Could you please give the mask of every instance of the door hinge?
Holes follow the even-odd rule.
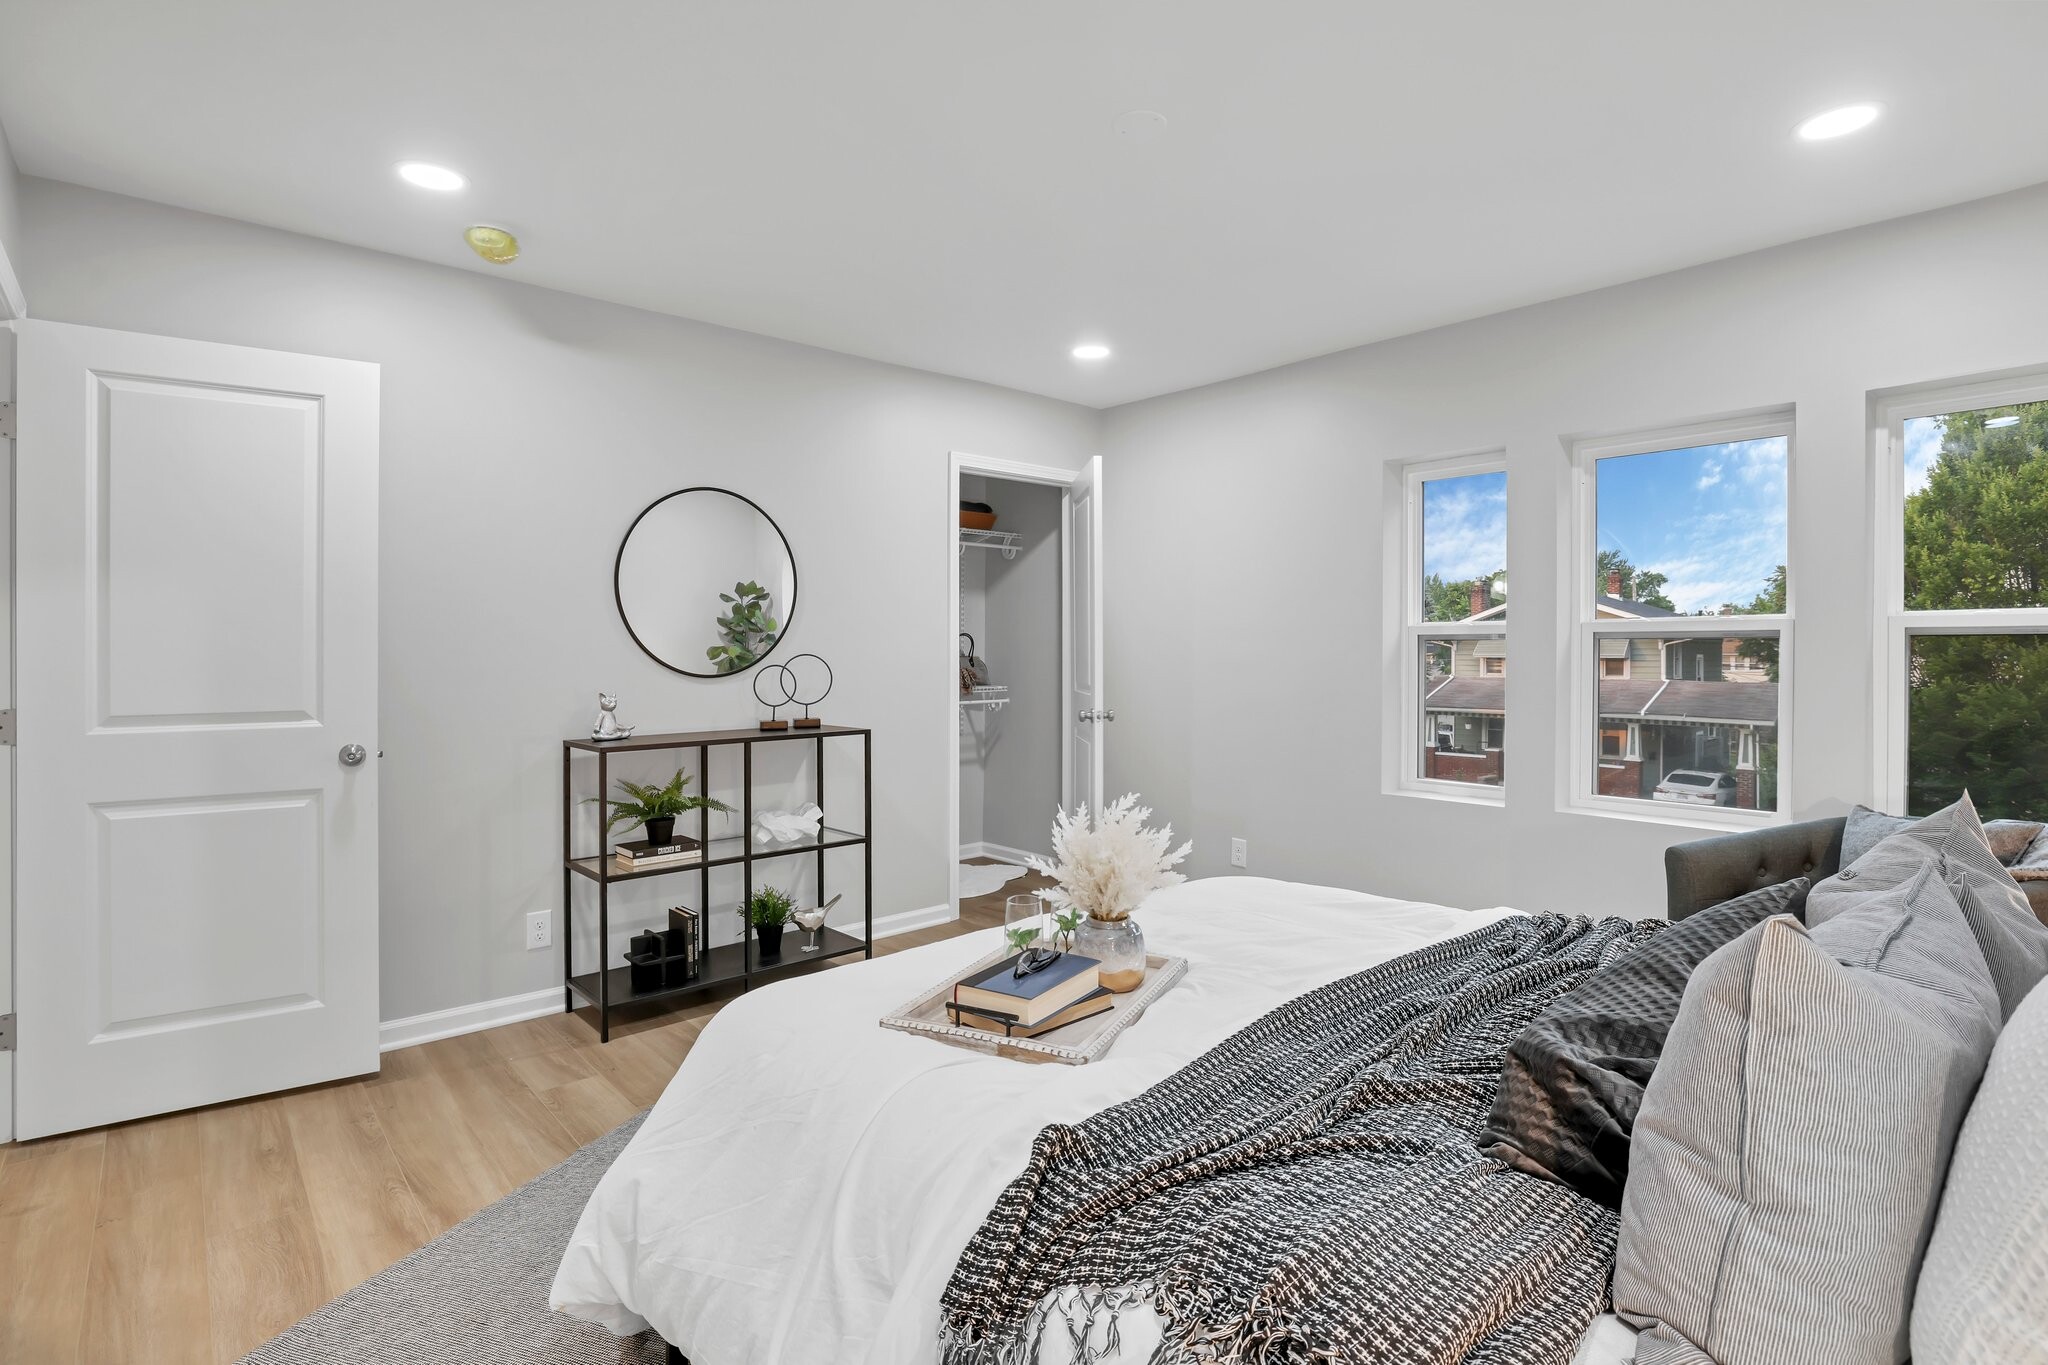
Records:
[[[0,1014],[0,1053],[15,1052],[15,1014]]]
[[[12,708],[0,709],[0,747],[12,747],[15,743],[15,712]]]
[[[16,439],[16,412],[14,402],[0,402],[0,439]]]

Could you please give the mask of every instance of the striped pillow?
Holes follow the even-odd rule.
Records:
[[[1915,1295],[1910,1326],[1915,1365],[2048,1365],[2048,1167],[2041,1162],[2048,1140],[2048,989],[2036,989],[2004,1026],[1958,1139],[1939,1213]]]
[[[1930,863],[1906,882],[1810,930],[1791,917],[1774,917],[1715,953],[1696,970],[1636,1121],[1613,1289],[1615,1311],[1640,1329],[1637,1365],[1783,1365],[1787,1362],[1904,1362],[1911,1294],[1957,1128],[1993,1045],[2000,1013],[1995,987],[1961,909]]]

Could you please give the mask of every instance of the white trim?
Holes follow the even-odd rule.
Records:
[[[1880,809],[1902,811],[1908,806],[1907,735],[1910,702],[1906,682],[1912,635],[2048,634],[2048,608],[1906,610],[1904,602],[1904,423],[1909,419],[2048,400],[2048,372],[2031,370],[1884,390],[1870,394],[1873,552],[1873,739],[1872,800]]]
[[[1569,626],[1564,688],[1558,700],[1556,735],[1567,751],[1559,757],[1558,811],[1678,825],[1737,829],[1785,823],[1794,807],[1791,685],[1794,663],[1797,576],[1792,573],[1789,523],[1797,471],[1796,413],[1790,406],[1625,433],[1568,438],[1565,443],[1570,462],[1572,528],[1564,561],[1561,600],[1567,604]],[[1786,440],[1787,608],[1783,615],[1602,618],[1598,602],[1603,587],[1592,577],[1598,554],[1596,473],[1599,460],[1778,437]],[[1683,638],[1775,636],[1780,643],[1776,736],[1779,777],[1774,811],[1742,811],[1729,808],[1687,808],[1681,817],[1667,803],[1599,795],[1598,640],[1613,636],[1669,641]]]
[[[1069,491],[1082,471],[983,456],[957,450],[949,451],[947,508],[949,531],[947,539],[946,645],[948,660],[958,659],[958,615],[960,592],[960,554],[955,513],[959,502],[961,479],[964,473],[1056,487]],[[934,676],[944,680],[948,690],[942,704],[946,727],[946,780],[945,847],[960,849],[959,788],[960,741],[957,666],[933,669]],[[1063,691],[1061,699],[1063,772],[1072,750],[1069,708],[1065,705],[1071,679],[1065,675],[1072,665],[1063,658]],[[959,898],[958,857],[948,870],[948,918],[956,917]],[[1061,599],[1062,621],[1070,607],[1063,563]],[[1063,504],[1061,537],[1071,534]]]
[[[24,319],[29,316],[24,294],[16,271],[9,258],[5,243],[0,241],[0,321],[15,319]]]
[[[986,841],[962,845],[959,854],[961,860],[984,857],[1023,867],[1029,858],[1038,857],[1050,861],[1050,853],[1035,853],[1018,848]]]
[[[444,1009],[381,1023],[379,1027],[379,1052],[383,1053],[563,1012],[564,988],[558,985],[533,992]],[[954,921],[958,913],[950,906],[941,904],[904,911],[873,920],[874,940]]]
[[[1389,795],[1412,795],[1497,806],[1506,804],[1505,753],[1500,786],[1423,777],[1421,756],[1432,737],[1423,733],[1424,701],[1421,691],[1421,650],[1424,640],[1499,639],[1508,649],[1511,622],[1486,613],[1486,618],[1431,622],[1422,620],[1424,483],[1479,475],[1503,474],[1511,481],[1505,448],[1494,448],[1415,460],[1392,467],[1400,488],[1389,491],[1386,541],[1401,557],[1386,579],[1396,585],[1399,599],[1386,605],[1387,637],[1400,685],[1384,693],[1396,711],[1385,719],[1384,792]]]
[[[564,1004],[564,987],[557,985],[533,992],[440,1010],[381,1023],[379,1027],[379,1052],[386,1052],[561,1012]]]
[[[873,936],[875,941],[901,934],[956,921],[958,917],[957,908],[949,904],[939,904],[913,909],[878,918],[874,922]]]

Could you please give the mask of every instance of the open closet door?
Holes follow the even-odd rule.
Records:
[[[1064,653],[1068,703],[1064,715],[1063,804],[1070,810],[1084,801],[1093,812],[1101,808],[1104,797],[1104,729],[1115,717],[1104,701],[1102,557],[1101,459],[1098,455],[1075,477],[1064,500]]]
[[[17,322],[16,599],[16,803],[17,1134],[24,1139],[374,1071],[378,1063],[377,711],[378,371],[374,365],[37,321]]]

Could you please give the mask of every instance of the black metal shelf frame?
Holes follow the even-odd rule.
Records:
[[[683,997],[735,983],[748,990],[754,982],[858,954],[871,959],[873,934],[873,862],[871,841],[873,806],[872,732],[864,727],[826,726],[777,732],[730,730],[653,735],[609,743],[578,739],[563,742],[563,956],[565,1013],[577,1010],[579,998],[596,1011],[600,1041],[609,1042],[611,1013],[621,1005]],[[698,811],[700,861],[629,872],[617,871],[603,821],[610,804],[610,757],[614,752],[696,751],[699,782],[708,788],[710,750],[737,745],[741,750],[741,833],[714,840],[708,836],[709,811]],[[738,944],[709,945],[711,869],[736,865],[742,868],[744,899],[752,899],[755,863],[811,853],[816,859],[819,901],[826,901],[826,852],[847,846],[862,849],[864,937],[859,938],[830,927],[824,929],[822,949],[805,954],[799,944],[786,947],[778,960],[764,963],[757,958],[755,936],[749,927]],[[596,883],[599,958],[609,951],[609,887],[614,883],[695,872],[699,876],[698,975],[689,981],[635,994],[630,987],[630,966],[604,967],[580,974],[575,971],[574,892],[578,877]],[[814,746],[814,802],[826,811],[825,763],[827,739],[859,739],[863,769],[861,830],[857,832],[822,824],[818,835],[771,848],[758,848],[751,837],[754,820],[753,754],[757,744],[810,741]],[[574,843],[575,760],[578,755],[595,756],[601,834],[598,854],[578,857]]]

